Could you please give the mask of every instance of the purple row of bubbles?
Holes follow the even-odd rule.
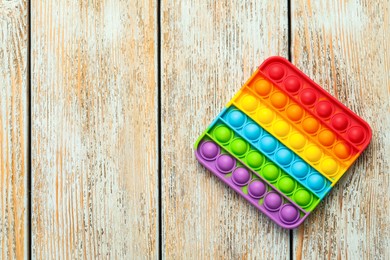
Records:
[[[267,193],[267,185],[257,178],[252,180],[250,171],[246,168],[241,166],[236,167],[236,160],[228,154],[221,154],[221,148],[215,143],[211,141],[205,141],[200,143],[199,153],[203,159],[209,163],[215,162],[215,168],[223,174],[226,174],[232,172],[231,178],[231,182],[237,186],[242,187],[247,185],[248,194],[251,198],[256,200],[263,199],[263,205],[265,209],[271,212],[278,212],[279,219],[284,223],[290,225],[298,221],[300,216],[299,211],[295,206],[290,203],[284,203],[283,199],[281,195],[272,190]]]

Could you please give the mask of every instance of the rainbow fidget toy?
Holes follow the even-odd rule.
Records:
[[[315,208],[369,144],[372,135],[369,125],[349,109],[334,98],[284,58],[272,57],[265,61],[243,86],[195,143],[195,154],[199,162],[258,209],[282,227],[291,229],[300,225]]]

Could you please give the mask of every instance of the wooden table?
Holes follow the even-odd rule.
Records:
[[[0,168],[1,172],[0,205],[0,244],[1,258],[115,258],[130,259],[163,257],[169,259],[245,259],[249,258],[282,259],[390,259],[390,168],[390,1],[339,0],[243,1],[176,1],[106,0],[102,1],[22,0],[0,0],[0,87]],[[219,181],[195,160],[193,146],[196,139],[226,103],[265,58],[272,55],[284,56],[373,126],[373,139],[369,147],[300,229],[289,232],[280,228]]]

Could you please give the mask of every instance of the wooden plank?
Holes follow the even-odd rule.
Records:
[[[250,258],[289,258],[289,232],[280,228],[225,185],[199,164],[195,159],[193,145],[198,137],[235,93],[267,56],[274,55],[287,56],[287,1],[280,5],[263,1],[250,2],[246,1],[187,1],[186,4],[176,1],[164,0],[162,6],[162,129],[162,257],[169,259],[227,259]]]
[[[0,73],[0,92],[1,96],[0,105],[0,171],[1,175],[0,202],[0,259],[24,259],[28,253],[28,245],[27,194],[27,179],[28,159],[27,155],[28,145],[28,122],[27,57],[28,34],[27,17],[27,1],[0,1],[0,56],[1,60]]]
[[[390,148],[390,139],[388,134],[390,130],[390,83],[389,78],[390,58],[387,53],[390,47],[389,1],[357,1],[320,0],[322,1],[292,1],[292,31],[293,62],[327,90],[372,125],[373,139],[368,149],[345,175],[321,205],[298,231],[294,232],[294,254],[297,259],[390,259],[390,235],[390,184],[389,180]]]
[[[156,37],[156,1],[70,1],[32,0],[32,185],[33,189],[32,248],[33,257],[40,259],[69,258],[104,258],[137,259],[141,257],[156,258],[158,254],[158,218],[157,214],[158,178],[157,126]]]

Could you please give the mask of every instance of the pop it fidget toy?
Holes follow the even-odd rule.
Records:
[[[272,57],[265,61],[243,86],[196,142],[195,147],[195,154],[199,162],[230,187],[279,225],[290,229],[299,226],[316,207],[364,150],[371,140],[371,130],[368,124],[329,94],[284,58]]]

